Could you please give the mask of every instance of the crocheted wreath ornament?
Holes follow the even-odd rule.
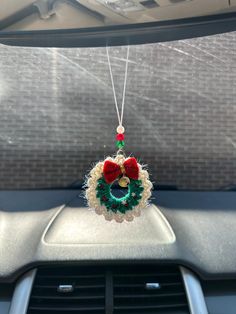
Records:
[[[86,198],[87,198],[89,207],[94,208],[97,214],[104,215],[107,220],[115,219],[117,222],[128,221],[132,221],[135,217],[140,216],[140,209],[145,208],[148,204],[148,200],[151,195],[152,184],[149,180],[149,176],[147,171],[143,169],[141,165],[137,163],[136,159],[133,157],[126,158],[122,155],[118,155],[114,158],[109,157],[103,162],[97,163],[90,173],[87,183]],[[127,193],[122,197],[118,198],[112,194],[112,184],[118,180],[120,186],[127,187]]]

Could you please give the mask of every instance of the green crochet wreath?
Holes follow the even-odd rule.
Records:
[[[115,213],[119,212],[125,214],[128,210],[132,210],[133,208],[139,204],[140,200],[142,197],[142,193],[144,189],[142,185],[142,181],[140,180],[136,180],[130,179],[130,182],[128,186],[128,190],[126,195],[124,197],[118,198],[113,195],[111,189],[112,184],[107,184],[104,178],[104,176],[97,181],[97,185],[96,189],[97,193],[96,195],[97,197],[100,201],[101,205],[103,205],[108,209],[106,210],[111,211]]]

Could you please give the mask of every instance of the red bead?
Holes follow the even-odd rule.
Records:
[[[123,141],[125,137],[124,138],[124,134],[117,134],[116,136],[116,140],[119,141]]]

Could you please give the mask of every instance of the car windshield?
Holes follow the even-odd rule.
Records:
[[[236,182],[236,53],[236,32],[214,36],[130,47],[130,51],[124,122],[126,129],[126,153],[136,155],[141,163],[148,164],[152,181],[158,186],[173,186],[182,189],[193,189],[210,190],[221,189]],[[115,152],[115,138],[117,121],[105,48],[75,48],[69,49],[25,48],[0,45],[0,189],[28,189],[79,186],[95,162]],[[119,103],[122,97],[126,51],[126,47],[114,47],[109,50]]]

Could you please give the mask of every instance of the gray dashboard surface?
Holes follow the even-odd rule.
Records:
[[[143,216],[130,223],[119,224],[114,222],[109,222],[86,208],[80,190],[42,190],[40,191],[0,191],[0,282],[12,281],[24,271],[39,264],[47,262],[89,262],[146,261],[173,262],[188,266],[198,272],[200,276],[206,279],[229,278],[236,278],[236,192],[199,192],[165,191],[154,192],[153,202],[160,209],[161,213],[153,206],[143,212]],[[170,225],[165,220],[161,214],[165,216]]]

